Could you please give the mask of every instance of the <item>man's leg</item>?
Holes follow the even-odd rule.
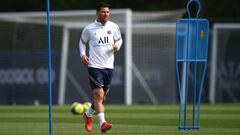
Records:
[[[89,108],[86,112],[83,113],[83,117],[85,121],[85,129],[89,132],[93,131],[92,130],[92,122],[93,124],[92,116],[95,111],[93,107],[92,108],[93,105],[90,107]]]
[[[93,102],[95,110],[97,114],[100,113],[104,113],[104,107],[103,103],[104,97],[104,92],[103,88],[95,88],[93,92],[94,100],[94,102]]]
[[[105,92],[104,92],[103,88],[95,88],[94,91],[94,107],[97,114],[97,118],[98,117],[101,129],[101,131],[105,133],[107,130],[111,129],[112,125],[112,124],[107,123],[105,119],[104,111],[104,107],[103,103],[106,98]]]
[[[95,88],[93,92],[94,98],[94,107],[97,114],[99,120],[100,126],[105,122],[106,122],[104,114],[104,107],[103,103],[104,99],[104,94],[105,96],[103,88]]]

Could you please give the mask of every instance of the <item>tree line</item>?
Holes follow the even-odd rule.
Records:
[[[111,8],[128,8],[134,11],[162,11],[178,9],[185,8],[186,6],[187,0],[51,0],[51,11],[68,10],[76,10],[95,9],[98,2],[103,1],[109,3],[111,6]],[[227,22],[240,22],[240,10],[239,6],[240,4],[240,0],[200,0],[202,7],[201,17],[207,18],[212,21]],[[46,0],[0,0],[0,12],[32,11],[42,11],[46,10]]]

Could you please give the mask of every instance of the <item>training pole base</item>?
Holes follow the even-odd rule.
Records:
[[[199,130],[201,128],[199,127],[179,127],[178,130]]]

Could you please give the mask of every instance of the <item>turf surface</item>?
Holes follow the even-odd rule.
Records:
[[[113,124],[113,128],[106,134],[113,135],[182,135],[189,134],[218,135],[240,135],[240,104],[225,104],[223,105],[201,105],[201,129],[198,131],[181,131],[177,130],[178,118],[178,105],[136,105],[132,106],[116,105],[108,105],[105,107],[106,111],[106,119]],[[0,135],[49,135],[48,130],[48,106],[0,106]],[[94,131],[90,133],[85,132],[82,116],[76,115],[72,115],[70,112],[70,106],[61,107],[55,106],[53,108],[53,135],[96,135],[101,134],[100,131],[96,116],[94,116]]]

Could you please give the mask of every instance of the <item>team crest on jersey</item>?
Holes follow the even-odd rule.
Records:
[[[111,34],[111,31],[110,30],[106,33]]]

